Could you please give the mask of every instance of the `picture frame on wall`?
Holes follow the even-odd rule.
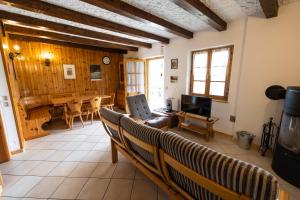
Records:
[[[75,66],[74,64],[63,64],[64,72],[64,79],[70,80],[75,79],[76,79],[76,75]]]
[[[171,69],[178,69],[178,59],[171,59]]]
[[[91,81],[97,81],[102,80],[102,75],[101,66],[96,64],[92,64],[91,66],[90,64],[90,77]]]

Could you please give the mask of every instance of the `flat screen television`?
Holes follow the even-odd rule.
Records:
[[[211,117],[211,110],[212,100],[211,98],[203,97],[188,95],[182,95],[181,100],[181,111],[198,115],[209,118]]]

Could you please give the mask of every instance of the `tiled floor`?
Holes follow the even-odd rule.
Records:
[[[5,184],[1,199],[7,200],[16,199],[81,199],[96,200],[100,199],[111,200],[124,200],[128,199],[141,200],[153,200],[168,199],[168,197],[155,185],[126,160],[123,156],[119,155],[119,161],[116,165],[111,163],[111,159],[109,138],[106,134],[101,124],[97,120],[93,125],[86,123],[85,128],[81,128],[77,122],[72,130],[66,129],[64,125],[56,122],[51,128],[51,134],[45,137],[29,141],[26,145],[26,152],[20,154],[13,157],[12,161],[0,165],[0,169],[2,173]],[[248,162],[253,163],[264,168],[273,173],[270,167],[271,158],[267,157],[261,157],[257,152],[240,149],[232,140],[222,135],[217,135],[215,138],[208,142],[190,133],[174,130],[183,136],[219,151]],[[292,199],[299,199],[300,195],[300,189],[293,186],[278,177],[281,186],[292,195]]]

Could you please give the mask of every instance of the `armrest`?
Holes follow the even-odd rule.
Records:
[[[154,117],[167,117],[167,115],[165,114],[153,111],[152,114]]]
[[[279,191],[278,200],[289,200],[290,198],[289,192],[288,194],[286,191],[285,191],[281,189],[279,189]]]

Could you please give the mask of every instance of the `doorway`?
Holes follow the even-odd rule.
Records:
[[[156,58],[147,60],[148,68],[148,100],[149,106],[151,110],[152,110],[165,107],[164,96],[164,58],[162,57],[158,57],[160,58]]]

